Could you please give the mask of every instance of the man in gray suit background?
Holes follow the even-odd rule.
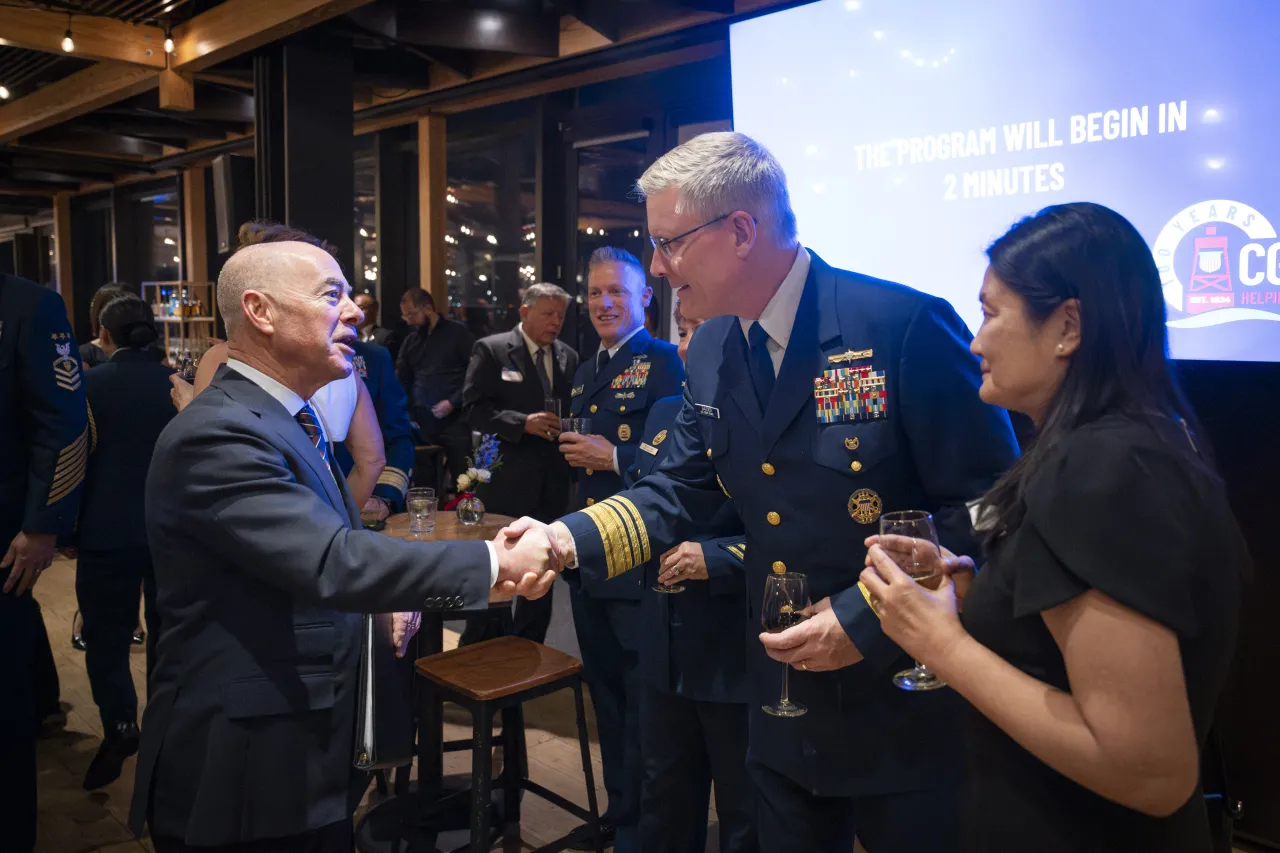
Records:
[[[333,462],[324,430],[308,400],[320,387],[351,372],[351,348],[361,316],[337,262],[321,248],[300,241],[246,246],[227,262],[218,280],[219,309],[226,321],[230,356],[209,388],[177,416],[159,439],[148,476],[145,507],[163,625],[142,732],[130,825],[137,833],[149,821],[156,851],[218,850],[322,853],[351,850],[354,771],[352,765],[362,612],[480,608],[493,596],[542,597],[556,578],[546,538],[445,543],[404,542],[361,529],[359,512]]]

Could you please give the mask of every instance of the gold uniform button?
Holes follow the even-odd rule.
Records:
[[[585,469],[585,472],[587,476],[591,476],[593,474],[593,470],[591,469]]]
[[[761,465],[761,469],[764,474],[768,476],[773,476],[776,472],[776,468],[771,464],[766,462]]]
[[[591,404],[589,411],[593,414],[597,412],[599,407],[595,404]]]
[[[706,455],[709,459],[712,455],[712,451],[709,447],[706,451]]]
[[[851,470],[855,472],[859,472],[863,469],[863,465],[860,461],[854,460],[856,461],[851,462]]]
[[[781,518],[778,512],[769,512],[767,515],[767,520],[771,525],[776,526],[781,523]]]
[[[785,564],[781,561],[775,561],[772,565],[772,571],[776,574],[781,574],[786,573],[787,570]]]
[[[589,506],[593,506],[595,502],[593,498],[588,498],[586,501],[586,505]]]
[[[624,412],[626,411],[626,407],[625,405],[621,405],[620,407],[619,405],[619,412]]]

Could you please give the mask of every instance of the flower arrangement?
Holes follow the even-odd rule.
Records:
[[[489,483],[493,475],[503,464],[499,450],[497,437],[493,434],[486,434],[481,437],[481,441],[473,456],[467,460],[468,470],[457,477],[458,493],[465,495],[474,494],[475,489],[480,485]]]

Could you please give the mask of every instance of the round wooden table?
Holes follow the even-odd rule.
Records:
[[[437,513],[436,528],[434,533],[420,536],[416,541],[459,541],[492,540],[502,528],[514,522],[515,518],[488,512],[478,525],[463,525],[453,510],[442,510]],[[409,531],[409,517],[406,512],[388,517],[386,526],[381,532],[386,535],[401,539],[408,539],[412,536]]]
[[[439,850],[451,850],[466,840],[469,814],[464,780],[443,779],[443,706],[415,684],[414,661],[443,651],[445,611],[423,611],[419,631],[402,660],[390,654],[375,661],[381,701],[375,713],[380,752],[409,755],[409,742],[396,735],[413,732],[413,710],[416,705],[418,790],[410,792],[408,772],[397,772],[394,796],[370,810],[356,828],[356,848],[363,853],[434,853]],[[426,542],[493,540],[504,527],[517,519],[489,512],[478,525],[462,525],[453,510],[440,510],[433,534],[411,535],[407,512],[389,517],[381,533],[399,539]],[[479,612],[450,610],[447,618],[456,619]],[[470,741],[447,744],[451,749],[470,748]],[[393,689],[384,679],[402,684],[403,690]],[[399,695],[404,702],[385,701]],[[507,607],[507,603],[494,603],[494,607]]]

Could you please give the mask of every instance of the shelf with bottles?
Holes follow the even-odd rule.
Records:
[[[182,282],[144,282],[144,296],[151,304],[157,321],[192,320],[211,321],[215,319],[216,305],[214,304],[212,283]]]

